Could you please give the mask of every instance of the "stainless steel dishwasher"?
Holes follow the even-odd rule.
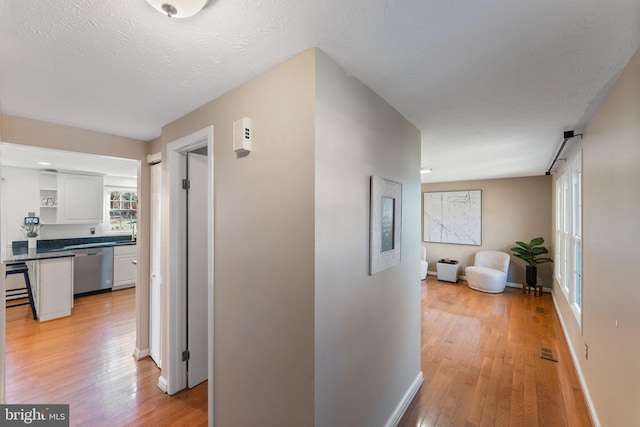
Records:
[[[74,262],[74,296],[79,296],[102,292],[111,290],[113,278],[113,247],[99,247],[101,248],[73,249],[75,255]]]

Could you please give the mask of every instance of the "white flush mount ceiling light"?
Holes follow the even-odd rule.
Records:
[[[209,0],[146,0],[150,5],[160,12],[170,17],[181,18],[187,18],[196,14],[208,4]]]
[[[428,174],[432,172],[432,168],[421,168],[420,173],[423,174]]]

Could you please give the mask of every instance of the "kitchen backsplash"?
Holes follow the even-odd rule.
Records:
[[[102,224],[54,224],[52,225],[43,225],[40,230],[40,234],[39,238],[44,239],[77,238],[86,237],[96,237],[102,235]],[[95,229],[95,234],[91,234],[91,228]]]

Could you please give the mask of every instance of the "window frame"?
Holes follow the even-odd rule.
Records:
[[[554,274],[556,281],[565,297],[582,331],[583,284],[582,277],[583,262],[582,205],[582,153],[580,149],[577,154],[571,159],[555,181],[556,210],[555,208],[556,240]]]
[[[115,235],[118,234],[129,234],[132,232],[132,228],[126,229],[112,230],[111,227],[111,194],[114,192],[127,193],[136,194],[136,209],[116,209],[119,210],[130,210],[136,212],[136,224],[137,222],[137,202],[139,204],[137,188],[133,187],[113,186],[104,186],[104,211],[103,234]]]

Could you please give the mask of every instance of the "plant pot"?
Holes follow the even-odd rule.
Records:
[[[28,249],[36,249],[37,247],[37,237],[28,237]]]
[[[526,268],[526,282],[529,287],[535,287],[537,284],[537,267],[535,266],[527,265]]]

